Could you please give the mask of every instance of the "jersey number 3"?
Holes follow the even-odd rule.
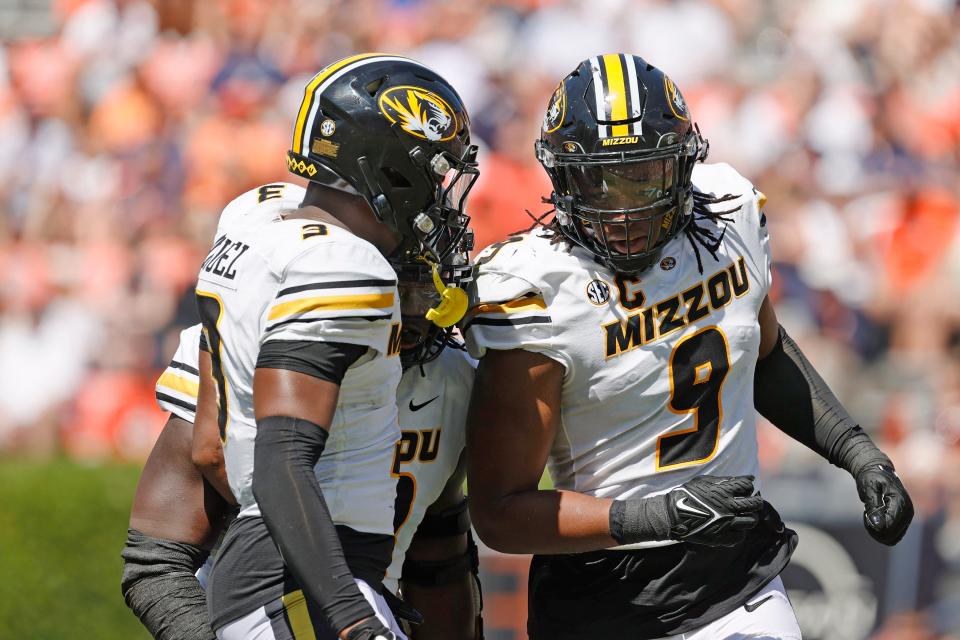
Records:
[[[694,424],[692,428],[663,435],[658,438],[656,456],[656,470],[661,471],[703,463],[712,458],[718,448],[722,415],[721,390],[730,366],[729,350],[726,336],[718,327],[712,326],[703,329],[679,342],[671,353],[669,372],[671,388],[669,408],[674,413],[681,414],[694,413]]]

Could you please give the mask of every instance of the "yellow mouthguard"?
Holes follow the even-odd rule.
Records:
[[[450,327],[463,318],[468,308],[468,296],[464,290],[455,286],[448,286],[442,281],[437,264],[431,261],[433,281],[435,286],[441,297],[440,303],[435,307],[428,310],[425,315],[426,319],[432,322],[439,327],[444,328]]]

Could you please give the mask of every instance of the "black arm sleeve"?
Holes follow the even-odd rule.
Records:
[[[353,344],[331,342],[274,340],[262,344],[255,367],[290,370],[335,383],[340,385],[348,368],[367,351],[367,347]]]
[[[782,431],[828,460],[833,464],[846,470],[856,477],[863,468],[874,463],[892,466],[889,458],[878,449],[869,437],[851,417],[795,343],[780,325],[777,343],[772,352],[757,363],[754,385],[754,400],[757,411]]]
[[[253,492],[258,502],[264,521],[288,568],[299,583],[307,597],[319,605],[331,627],[338,633],[355,622],[376,615],[361,593],[347,565],[338,535],[314,472],[314,467],[324,448],[328,433],[321,426],[305,420],[282,416],[275,416],[258,420],[254,454]]]
[[[210,624],[205,594],[194,574],[207,558],[208,552],[192,545],[150,537],[134,529],[129,529],[126,544],[122,553],[124,564],[121,589],[127,605],[156,640],[216,640]]]

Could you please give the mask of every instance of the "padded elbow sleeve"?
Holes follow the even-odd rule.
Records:
[[[776,346],[771,353],[757,363],[754,386],[754,403],[759,413],[784,432],[827,459],[833,464],[845,469],[855,476],[866,466],[876,463],[892,466],[889,459],[874,444],[870,438],[851,417],[795,343],[781,325]]]
[[[282,416],[275,416],[258,420],[254,457],[253,490],[266,525],[288,568],[300,584],[305,594],[318,604],[332,627],[338,633],[356,621],[373,616],[374,612],[361,593],[347,564],[337,532],[314,472],[314,467],[324,448],[328,433],[321,426],[305,420]]]
[[[205,594],[194,574],[207,558],[208,551],[190,545],[151,537],[129,528],[126,544],[121,555],[125,559],[121,587],[126,604],[156,640],[216,640],[210,624]]]

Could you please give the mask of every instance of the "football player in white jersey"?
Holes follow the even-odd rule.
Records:
[[[796,536],[754,489],[758,468],[754,405],[778,427],[852,474],[865,506],[865,528],[881,543],[896,544],[912,519],[912,505],[890,462],[852,420],[777,321],[769,299],[771,264],[761,193],[729,166],[700,164],[708,151],[676,86],[661,71],[634,55],[612,54],[587,59],[560,83],[551,99],[536,151],[553,184],[554,221],[484,250],[478,257],[474,306],[466,319],[465,338],[472,354],[480,359],[468,423],[469,488],[473,521],[484,542],[503,552],[536,554],[531,565],[528,630],[535,640],[672,637],[690,639],[741,637],[799,638],[800,632],[778,576],[796,546]],[[537,490],[544,466],[548,465],[556,490]]]
[[[423,318],[426,311],[440,304],[430,268],[419,262],[408,264],[395,261],[403,322],[400,356],[404,371],[397,397],[402,436],[395,449],[391,471],[399,485],[394,517],[396,542],[384,585],[396,594],[402,575],[404,599],[425,617],[413,638],[480,638],[480,602],[476,548],[469,536],[469,519],[461,489],[464,472],[460,459],[463,447],[465,415],[474,369],[461,349],[443,350],[452,341],[450,328],[443,329]],[[211,546],[221,532],[230,503],[236,504],[226,481],[214,393],[202,405],[204,427],[194,430],[201,376],[212,380],[209,350],[199,324],[184,330],[174,358],[155,384],[158,406],[172,413],[143,470],[132,509],[124,560],[122,588],[127,603],[156,639],[209,640],[215,637],[210,626],[205,595],[194,574],[208,557]],[[288,210],[296,209],[306,196],[305,188],[287,183],[273,183],[246,192],[226,206],[218,223],[216,237],[222,239],[234,225],[269,221]],[[472,244],[472,235],[465,235],[456,251],[443,261],[441,281],[462,287],[473,277],[467,254]]]
[[[217,240],[200,269],[197,297],[216,386],[218,426],[229,488],[240,508],[220,547],[207,590],[212,625],[220,639],[287,638],[311,630],[317,636],[351,640],[403,637],[384,599],[382,581],[393,552],[396,477],[392,472],[395,445],[400,437],[395,389],[400,380],[400,312],[395,273],[386,258],[406,242],[402,261],[441,261],[456,249],[467,228],[463,201],[476,175],[474,146],[470,145],[467,116],[457,92],[435,72],[407,58],[368,53],[338,61],[323,70],[308,83],[296,122],[287,167],[310,181],[301,206],[264,222],[259,216],[240,217]],[[282,193],[265,189],[258,199],[282,198]]]
[[[422,616],[422,622],[412,627],[414,640],[471,640],[481,637],[480,597],[476,548],[469,534],[470,522],[461,488],[465,473],[462,457],[465,435],[464,425],[473,377],[473,363],[449,331],[425,320],[424,314],[440,302],[429,270],[415,264],[397,264],[403,326],[400,355],[404,371],[396,396],[402,438],[395,444],[392,472],[399,479],[393,520],[396,542],[383,585],[393,593],[402,592],[411,618]],[[154,637],[163,640],[212,640],[215,636],[211,628],[204,593],[194,574],[207,558],[212,544],[221,532],[227,503],[202,477],[191,461],[191,441],[198,403],[200,375],[211,376],[210,356],[198,323],[182,332],[178,350],[155,386],[158,405],[171,414],[138,483],[124,555],[123,591],[128,603]],[[444,282],[463,287],[473,277],[465,249],[440,272]],[[215,402],[206,423],[216,429]],[[210,398],[200,411],[210,412]]]
[[[205,593],[194,574],[208,557],[212,546],[222,532],[235,501],[223,474],[207,473],[205,478],[194,463],[222,470],[223,460],[216,420],[216,398],[206,403],[207,421],[212,424],[216,449],[213,456],[203,445],[194,450],[194,427],[200,376],[210,378],[212,369],[209,351],[199,324],[181,332],[180,342],[172,361],[157,381],[156,395],[159,406],[171,414],[143,469],[132,506],[127,539],[122,555],[124,564],[121,586],[125,601],[157,640],[211,640],[215,637],[210,625]],[[274,183],[245,193],[227,205],[221,214],[215,237],[222,238],[232,225],[245,218],[257,217],[265,221],[276,218],[282,211],[296,209],[306,196],[305,188],[287,183]]]

